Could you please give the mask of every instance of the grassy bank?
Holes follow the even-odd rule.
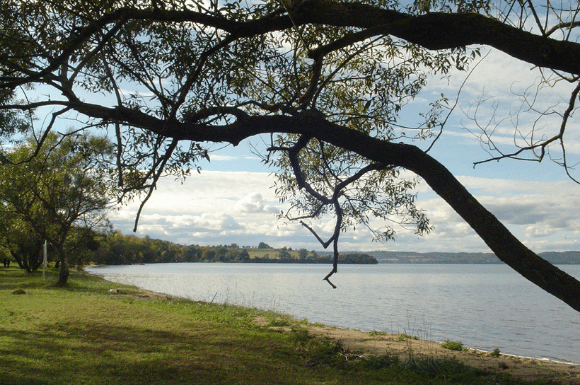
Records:
[[[393,357],[361,358],[354,352],[347,352],[336,342],[311,338],[300,323],[280,314],[239,307],[194,302],[157,296],[147,296],[135,288],[111,283],[88,275],[72,273],[69,288],[53,287],[56,277],[49,275],[44,282],[41,273],[31,275],[13,267],[0,269],[0,384],[36,385],[41,384],[332,384],[519,384],[523,382],[471,369],[453,360],[412,360],[404,363]],[[270,326],[286,326],[284,331]],[[110,293],[113,288],[120,292]]]

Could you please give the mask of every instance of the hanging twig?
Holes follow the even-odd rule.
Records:
[[[149,187],[146,197],[144,198],[139,207],[134,224],[133,232],[136,232],[140,218],[141,213],[146,203],[151,196],[153,192],[156,188],[157,183],[163,172],[167,163],[176,147],[179,141],[177,139],[173,139],[162,158],[163,160],[159,166],[157,172],[152,172],[153,181]]]

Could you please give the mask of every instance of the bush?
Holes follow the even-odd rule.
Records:
[[[441,344],[442,347],[450,350],[461,351],[465,350],[465,348],[463,346],[462,342],[458,341],[451,341],[447,339]]]

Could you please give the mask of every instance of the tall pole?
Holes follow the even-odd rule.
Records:
[[[45,240],[43,247],[43,280],[45,280],[45,270],[47,266],[47,240]]]

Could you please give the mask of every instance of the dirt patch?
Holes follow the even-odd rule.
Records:
[[[526,381],[547,380],[566,385],[573,385],[580,384],[580,365],[575,365],[542,360],[504,355],[495,356],[489,353],[470,349],[459,350],[450,350],[442,347],[440,343],[411,338],[407,336],[383,333],[374,333],[307,324],[300,326],[307,329],[309,334],[316,337],[332,339],[339,342],[348,352],[362,356],[379,356],[383,355],[396,356],[405,361],[411,359],[449,359],[453,358],[471,367],[498,373],[506,373]],[[262,326],[273,324],[263,317],[256,317],[254,322]],[[272,330],[291,331],[291,327],[270,326]]]
[[[347,349],[354,352],[358,352],[362,355],[396,355],[403,360],[423,358],[455,358],[469,366],[485,370],[503,373],[508,373],[514,376],[528,381],[537,380],[549,380],[564,384],[580,384],[580,365],[563,364],[549,361],[501,355],[497,357],[492,356],[488,353],[472,350],[456,351],[443,348],[440,343],[409,338],[400,335],[386,334],[380,333],[380,335],[373,333],[341,329],[329,327],[307,325],[306,328],[311,335],[323,338],[328,338],[338,341]]]

